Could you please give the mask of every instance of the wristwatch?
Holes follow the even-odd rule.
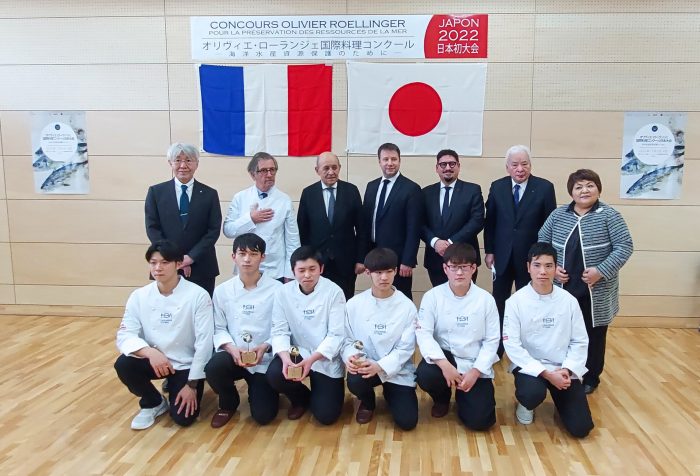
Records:
[[[193,389],[197,389],[199,382],[199,380],[188,380],[187,382],[187,386]]]

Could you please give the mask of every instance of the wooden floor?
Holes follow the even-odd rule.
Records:
[[[191,428],[179,429],[165,415],[149,430],[138,432],[129,429],[129,422],[138,409],[137,401],[117,380],[112,365],[117,355],[114,338],[119,319],[0,316],[2,391],[0,402],[0,474],[80,474],[208,474],[272,475],[383,474],[607,474],[626,475],[649,474],[700,474],[700,333],[696,330],[612,328],[608,340],[608,362],[601,387],[590,399],[596,427],[586,440],[575,440],[563,432],[549,399],[537,409],[535,422],[529,428],[515,423],[512,379],[498,363],[496,380],[497,426],[482,434],[466,431],[453,414],[437,421],[430,417],[430,399],[420,390],[420,422],[412,433],[396,430],[380,403],[379,414],[369,426],[355,424],[352,410],[356,404],[348,395],[342,420],[330,427],[323,427],[306,417],[296,422],[287,421],[285,408],[274,423],[262,428],[252,422],[245,397],[236,418],[220,431],[208,426],[217,401],[209,388],[204,396],[202,418]]]

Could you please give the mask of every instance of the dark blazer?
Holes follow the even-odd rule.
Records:
[[[455,181],[446,223],[442,223],[440,195],[441,181],[426,187],[422,190],[425,212],[425,222],[422,228],[422,238],[426,244],[424,263],[425,268],[437,271],[442,269],[442,257],[429,245],[433,238],[448,239],[455,243],[467,243],[472,245],[477,253],[477,264],[481,264],[479,244],[477,235],[483,229],[484,221],[484,203],[481,189],[479,185],[459,180]]]
[[[145,203],[145,222],[147,236],[151,242],[166,239],[174,242],[180,247],[184,254],[189,255],[194,261],[191,270],[190,280],[195,282],[202,278],[209,278],[216,277],[219,273],[218,264],[215,249],[215,244],[220,235],[222,219],[220,204],[218,194],[216,190],[195,180],[193,186],[189,212],[187,224],[183,227],[179,214],[179,206],[177,202],[173,179],[165,182],[149,187]]]
[[[537,241],[539,230],[549,215],[556,207],[556,200],[554,188],[550,181],[530,175],[525,192],[521,199],[516,214],[512,191],[512,183],[510,175],[492,182],[486,205],[486,218],[484,232],[484,240],[485,252],[495,255],[496,274],[501,274],[510,261],[511,253],[516,262],[525,263],[530,246]]]
[[[391,248],[397,255],[399,259],[399,264],[415,267],[417,262],[417,252],[420,239],[420,229],[422,218],[422,205],[419,185],[402,175],[399,174],[384,205],[381,215],[377,217],[374,243],[379,247]],[[362,227],[361,254],[363,260],[366,253],[374,247],[371,240],[372,222],[376,199],[383,176],[368,183],[364,194]]]
[[[360,226],[362,205],[359,189],[353,184],[338,180],[337,185],[333,224],[329,222],[326,211],[323,194],[324,187],[320,181],[303,189],[300,200],[297,216],[301,245],[309,245],[314,247],[329,259],[334,260],[340,269],[347,275],[354,275],[354,264],[361,261],[359,242],[357,238]]]

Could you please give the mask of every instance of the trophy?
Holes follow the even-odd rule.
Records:
[[[287,377],[290,379],[301,379],[303,372],[303,367],[287,367]],[[299,350],[297,346],[291,346],[289,352],[291,361],[295,364],[299,363],[299,358],[300,354]]]
[[[364,345],[361,340],[357,340],[353,342],[353,347],[358,351],[355,355],[354,363],[359,366],[363,365],[366,360],[366,354],[364,351]]]
[[[250,344],[252,341],[252,335],[248,332],[244,332],[241,336],[243,341],[247,344],[249,350],[240,352],[240,357],[241,363],[245,365],[254,364],[257,362],[257,355],[255,351],[250,351]]]

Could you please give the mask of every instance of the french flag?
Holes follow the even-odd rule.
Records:
[[[199,65],[204,151],[211,153],[236,156],[249,156],[261,151],[282,156],[313,156],[331,149],[332,99],[332,66],[322,65],[303,65],[262,64],[243,66]]]

